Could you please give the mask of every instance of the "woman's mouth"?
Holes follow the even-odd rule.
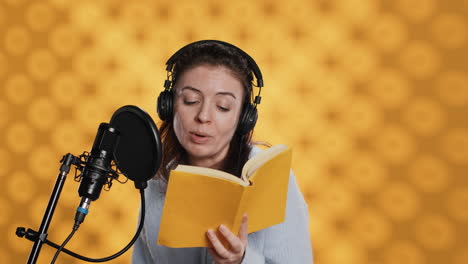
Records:
[[[193,132],[190,132],[189,135],[190,135],[190,139],[193,143],[200,144],[206,143],[209,140],[209,136],[205,134]]]

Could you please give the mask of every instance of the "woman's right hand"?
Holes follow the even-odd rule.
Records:
[[[222,224],[219,228],[220,233],[224,236],[224,239],[230,244],[229,248],[226,248],[221,242],[214,231],[210,229],[207,233],[207,236],[213,247],[208,248],[209,253],[214,257],[215,263],[220,264],[239,264],[242,262],[248,242],[247,214],[244,214],[239,232],[237,236],[231,232],[228,228],[223,225]]]

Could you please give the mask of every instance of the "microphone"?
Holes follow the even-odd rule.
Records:
[[[112,169],[111,163],[114,158],[114,153],[118,144],[119,138],[119,134],[118,130],[106,123],[101,123],[98,130],[91,152],[86,158],[84,166],[82,169],[81,178],[81,183],[78,191],[81,201],[76,211],[74,229],[78,229],[79,225],[81,224],[88,213],[88,209],[92,201],[98,200],[103,187],[108,181],[108,177],[117,176],[117,172]]]
[[[88,213],[91,202],[98,199],[104,185],[111,186],[111,181],[118,178],[120,173],[134,182],[136,188],[141,190],[147,188],[147,181],[155,175],[162,161],[162,146],[157,128],[151,117],[143,110],[135,106],[129,105],[122,107],[115,111],[109,123],[101,123],[100,125],[90,154],[85,153],[80,156],[81,159],[86,158],[81,164],[78,169],[83,173],[77,177],[82,179],[78,192],[81,198],[81,200],[76,212],[74,228],[78,228]],[[111,167],[114,163],[118,169],[119,173]]]
[[[147,182],[156,175],[162,161],[162,145],[158,130],[153,120],[144,110],[132,105],[126,105],[115,111],[109,123],[101,123],[99,127],[90,153],[86,152],[77,157],[69,153],[62,158],[60,172],[51,195],[38,232],[28,229],[18,227],[16,234],[20,237],[25,237],[35,242],[29,257],[28,263],[36,263],[42,245],[46,243],[58,249],[54,257],[53,262],[57,259],[59,253],[63,250],[68,254],[80,259],[90,262],[103,262],[116,258],[128,250],[136,241],[143,227],[145,215],[145,202],[144,189],[148,186]],[[123,249],[110,257],[97,259],[87,258],[64,248],[86,217],[90,204],[99,198],[102,189],[105,185],[109,189],[114,179],[122,183],[127,182],[118,180],[121,174],[135,183],[135,187],[140,191],[142,206],[139,226],[135,235],[129,244]],[[75,221],[72,231],[60,247],[47,240],[47,231],[50,223],[66,178],[70,170],[71,165],[75,165],[76,171],[75,180],[81,182],[78,190],[81,200],[76,210]]]

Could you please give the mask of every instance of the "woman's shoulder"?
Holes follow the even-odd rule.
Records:
[[[249,159],[253,157],[259,153],[263,151],[264,151],[265,147],[266,148],[272,147],[268,144],[264,143],[259,143],[257,144],[252,144],[250,145],[251,151],[250,149]]]
[[[164,195],[167,190],[167,181],[163,179],[155,177],[155,178],[150,179],[148,182],[147,192],[149,193],[156,194],[162,194],[163,197]]]
[[[251,149],[249,155],[249,159],[253,157],[262,151],[262,149],[256,145],[251,145]]]

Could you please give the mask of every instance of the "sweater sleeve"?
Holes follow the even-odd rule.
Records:
[[[265,262],[265,257],[259,252],[253,248],[247,246],[244,257],[241,264],[264,264]]]
[[[262,230],[264,237],[264,248],[262,253],[252,248],[247,247],[242,264],[277,264],[284,263],[307,264],[313,263],[312,248],[309,233],[309,218],[307,205],[297,185],[294,173],[291,170],[289,182],[285,222]]]
[[[132,264],[151,264],[156,263],[152,260],[148,246],[147,239],[146,240],[145,226],[143,226],[143,228],[139,236],[133,246],[131,261]]]

